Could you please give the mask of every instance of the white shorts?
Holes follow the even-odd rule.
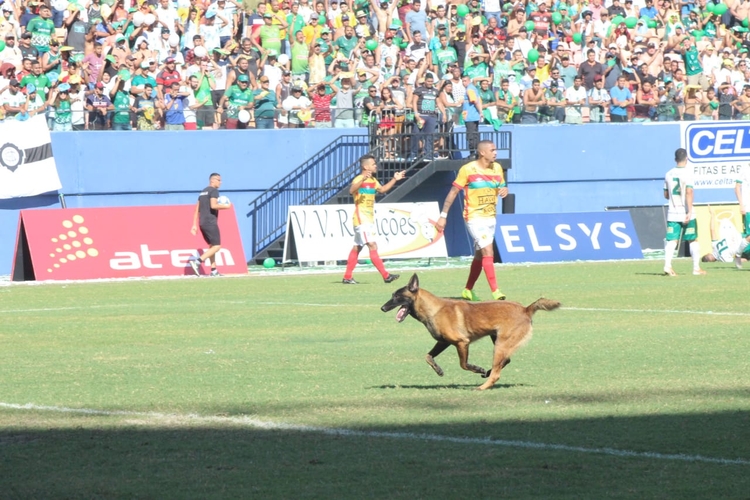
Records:
[[[470,235],[474,241],[474,247],[475,251],[491,245],[494,239],[496,224],[496,220],[491,218],[479,218],[467,221],[466,225]]]
[[[376,242],[376,235],[377,237],[376,227],[374,223],[367,224],[362,224],[353,228],[355,234],[354,239],[355,245],[362,246],[366,245],[370,243]]]

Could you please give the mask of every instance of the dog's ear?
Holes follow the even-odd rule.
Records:
[[[408,290],[412,293],[416,293],[419,289],[419,283],[418,278],[416,272],[411,278],[407,286],[408,286]]]

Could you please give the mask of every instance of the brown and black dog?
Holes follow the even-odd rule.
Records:
[[[541,298],[527,307],[513,301],[496,301],[474,302],[441,298],[419,287],[418,276],[414,274],[407,285],[395,291],[390,300],[380,308],[385,313],[399,306],[396,318],[400,323],[409,315],[423,323],[437,343],[427,355],[426,360],[439,376],[443,376],[443,371],[433,359],[453,344],[457,350],[461,368],[477,373],[488,378],[478,389],[482,391],[493,386],[499,378],[502,368],[508,364],[512,353],[530,339],[532,332],[532,317],[537,310],[551,311],[562,306],[559,302]],[[494,344],[493,364],[490,373],[482,368],[468,363],[469,344],[488,335]]]

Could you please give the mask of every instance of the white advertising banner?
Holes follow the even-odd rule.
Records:
[[[693,172],[695,189],[733,188],[742,168],[750,168],[750,121],[699,121],[697,122],[680,122],[680,145],[688,151],[688,166]]]
[[[291,243],[295,245],[297,260],[301,262],[346,260],[354,242],[354,232],[352,224],[354,205],[289,206],[284,250],[284,262],[291,260]],[[377,230],[378,254],[384,258],[416,258],[447,257],[447,250],[443,234],[438,232],[435,227],[440,212],[437,201],[423,203],[380,203],[375,205],[375,222]],[[369,254],[366,245],[360,254],[360,258],[367,258]]]

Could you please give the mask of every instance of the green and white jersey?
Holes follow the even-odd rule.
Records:
[[[55,32],[54,22],[50,19],[45,19],[41,17],[34,17],[27,25],[26,30],[31,33],[32,37],[31,43],[40,53],[49,52],[49,44],[53,35]]]
[[[684,222],[687,212],[685,202],[685,195],[687,188],[693,188],[693,183],[692,172],[685,167],[674,167],[666,173],[664,187],[669,197],[668,206],[667,220],[673,222]],[[693,213],[691,219],[695,219],[695,214]]]
[[[712,252],[717,261],[726,262],[732,262],[735,254],[742,252],[746,243],[737,229],[730,219],[724,219],[720,221],[718,229],[720,239],[712,241]]]

